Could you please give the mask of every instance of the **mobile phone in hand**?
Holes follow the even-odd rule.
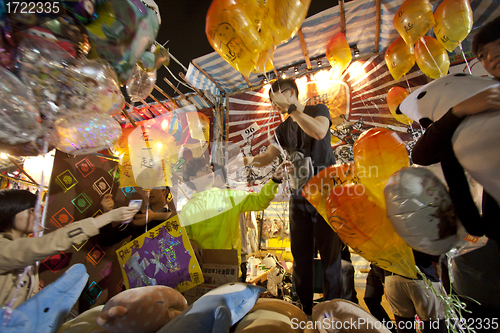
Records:
[[[136,200],[130,200],[128,207],[134,208],[138,210],[141,208],[143,199],[138,199]],[[129,220],[122,223],[124,224],[129,223],[133,220],[131,219]]]

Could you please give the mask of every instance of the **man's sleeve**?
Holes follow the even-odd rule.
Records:
[[[270,203],[274,198],[275,194],[277,193],[279,184],[275,183],[275,182],[271,180],[263,186],[261,190],[257,193],[252,193],[246,194],[245,198],[241,201],[240,206],[240,212],[253,211],[257,211],[262,210],[268,207]]]
[[[318,104],[315,109],[313,113],[312,117],[315,118],[319,116],[323,116],[327,118],[329,121],[329,127],[333,126],[332,125],[331,116],[330,118],[330,113],[326,105],[322,104]]]
[[[464,118],[459,118],[452,113],[452,109],[450,109],[444,116],[430,126],[420,138],[415,145],[412,151],[412,159],[414,163],[421,165],[429,165],[439,163],[442,150],[446,145],[443,143],[450,142],[456,130]]]

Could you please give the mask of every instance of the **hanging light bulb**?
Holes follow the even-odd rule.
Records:
[[[299,71],[298,67],[295,67],[294,69],[294,73],[297,74],[299,73]]]
[[[320,60],[318,60],[317,65],[319,67],[323,66],[322,65],[322,61]]]

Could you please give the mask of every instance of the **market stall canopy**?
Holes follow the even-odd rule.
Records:
[[[404,0],[357,0],[340,6],[336,6],[308,18],[304,21],[298,34],[286,43],[278,46],[274,54],[274,66],[281,75],[283,70],[287,76],[300,76],[304,74],[310,69],[315,69],[320,64],[328,64],[325,54],[327,45],[334,35],[344,30],[348,42],[352,50],[358,49],[361,57],[380,52],[384,52],[391,43],[400,36],[393,24],[394,16]],[[251,73],[247,79],[236,70],[217,53],[214,52],[193,60],[189,66],[186,78],[193,86],[201,90],[210,92],[215,95],[224,94],[229,94],[260,85],[265,77],[262,73]],[[492,19],[500,16],[500,2],[496,0],[471,0],[470,4],[474,14],[474,20],[473,31]],[[470,51],[471,35],[463,43],[464,51]],[[443,1],[430,1],[434,9]],[[268,72],[267,76],[275,77],[274,73]]]

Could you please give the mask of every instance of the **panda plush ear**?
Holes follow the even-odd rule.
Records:
[[[425,129],[429,127],[433,122],[431,119],[424,117],[426,118],[421,118],[419,121],[420,125]]]

